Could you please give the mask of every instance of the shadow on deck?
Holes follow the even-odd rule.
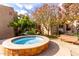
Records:
[[[59,51],[59,47],[57,43],[50,41],[49,44],[48,50],[45,51],[38,55],[39,56],[53,56],[54,55]]]

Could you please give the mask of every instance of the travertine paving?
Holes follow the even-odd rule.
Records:
[[[64,48],[64,47],[68,49],[70,52],[71,56],[79,56],[79,45],[76,45],[72,43],[68,43],[60,40],[58,38],[57,40],[53,40],[54,42],[58,42],[56,43],[58,44]],[[66,51],[66,50],[65,49],[65,51]]]

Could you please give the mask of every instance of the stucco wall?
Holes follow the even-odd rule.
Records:
[[[13,19],[14,14],[14,10],[12,8],[0,5],[0,39],[5,38],[9,38],[14,36],[13,29],[9,27],[8,26],[9,22]]]

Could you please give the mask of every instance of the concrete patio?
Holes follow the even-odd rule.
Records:
[[[39,56],[79,56],[79,46],[77,45],[73,45],[75,44],[65,42],[58,39],[52,39],[51,41],[50,39],[49,46],[48,50],[38,55]],[[0,45],[0,56],[4,56],[3,53],[3,47]],[[0,44],[4,41],[5,40],[0,40]]]

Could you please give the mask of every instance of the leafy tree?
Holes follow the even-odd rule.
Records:
[[[56,7],[54,5],[50,4],[44,4],[43,6],[39,8],[33,13],[33,17],[34,17],[36,22],[38,23],[36,24],[39,24],[45,28],[48,32],[48,36],[49,35],[49,31],[50,31],[52,35],[53,33],[53,27],[55,27],[58,23],[59,18],[58,20],[58,13],[57,15],[58,9],[56,9]]]
[[[35,22],[30,19],[29,16],[26,16],[23,15],[19,16],[13,18],[15,19],[11,22],[10,22],[9,26],[10,24],[11,28],[12,26],[15,32],[15,36],[20,35],[21,35],[27,31],[29,31],[33,29],[31,28],[35,28]]]
[[[79,14],[78,15],[79,11],[79,4],[75,3],[77,4],[73,3],[70,4],[68,3],[64,4],[63,5],[63,6],[66,11],[65,14],[67,19],[67,16],[69,20],[70,19],[72,21],[76,19],[77,19],[77,18]]]
[[[62,6],[65,10],[65,12],[62,12],[62,21],[64,22],[65,25],[67,22],[67,21],[71,21],[70,22],[72,25],[75,20],[79,20],[79,4],[77,3],[65,3],[63,4],[62,5]],[[60,10],[62,11],[62,9]],[[73,29],[72,28],[72,30],[73,30]]]

